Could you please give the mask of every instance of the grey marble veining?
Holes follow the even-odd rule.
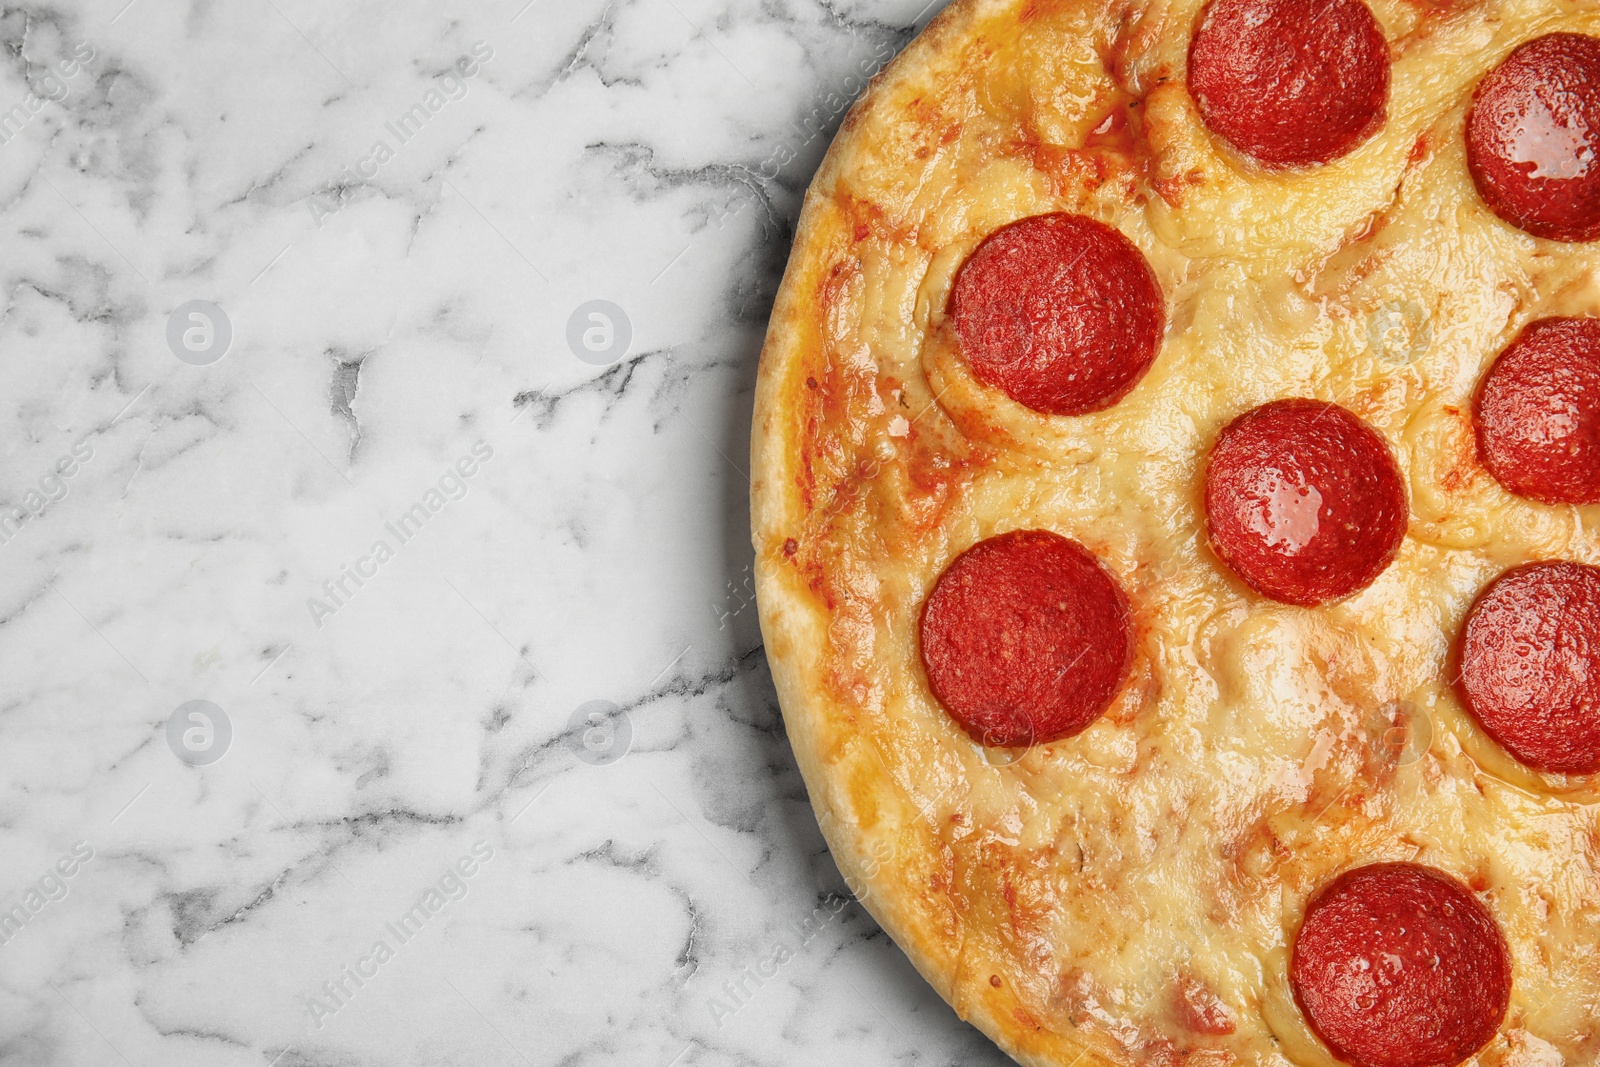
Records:
[[[933,15],[925,0],[487,0],[464,4],[99,0],[0,8],[0,216],[5,313],[0,319],[0,845],[0,1063],[9,1065],[984,1064],[1004,1059],[937,999],[844,888],[824,848],[787,746],[761,648],[750,587],[746,455],[755,359],[804,188],[859,81]]]

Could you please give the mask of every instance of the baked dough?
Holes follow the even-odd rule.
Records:
[[[1464,710],[1449,681],[1455,637],[1478,591],[1507,568],[1538,558],[1600,563],[1600,507],[1543,504],[1509,495],[1475,458],[1472,392],[1494,358],[1536,317],[1600,314],[1600,246],[1540,241],[1494,216],[1469,177],[1462,129],[1476,83],[1522,41],[1560,30],[1600,35],[1600,9],[1568,3],[1375,0],[1393,60],[1386,122],[1348,155],[1316,168],[1265,170],[1207,134],[1184,82],[1197,0],[956,0],[880,75],[848,116],[809,192],[760,363],[753,431],[752,519],[762,631],[791,742],[832,853],[851,888],[944,999],[1024,1065],[1230,1064],[1329,1067],[1336,1062],[1307,1026],[1288,984],[1289,949],[1311,893],[1345,869],[1380,861],[1417,861],[1456,876],[1489,907],[1511,950],[1514,980],[1508,1017],[1478,1063],[1519,1067],[1593,1064],[1600,1056],[1600,797],[1589,778],[1536,773],[1504,753]],[[1088,546],[1128,592],[1138,630],[1132,677],[1105,716],[1078,736],[1029,749],[982,749],[932,697],[918,652],[918,613],[941,572],[966,548],[1006,530],[1046,528]],[[1113,408],[1080,417],[1046,417],[977,382],[963,363],[946,310],[956,271],[986,235],[1015,220],[1056,210],[1093,216],[1129,237],[1155,269],[1168,304],[1166,339],[1148,375]],[[1342,404],[1384,435],[1406,476],[1412,522],[1396,561],[1362,593],[1317,609],[1277,604],[1250,591],[1208,548],[1200,492],[1209,446],[1229,420],[1265,402],[1298,395]]]

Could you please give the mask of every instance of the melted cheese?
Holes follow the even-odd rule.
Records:
[[[1134,7],[1018,0],[986,3],[909,78],[890,78],[846,126],[803,254],[832,264],[807,300],[817,321],[772,445],[795,453],[795,519],[755,532],[768,584],[789,573],[826,618],[827,648],[805,667],[839,710],[785,706],[789,716],[839,714],[921,819],[936,856],[905,857],[891,838],[878,858],[911,894],[932,893],[958,959],[954,986],[995,973],[1033,1026],[1084,1040],[1119,1061],[1321,1065],[1333,1062],[1307,1029],[1287,987],[1287,954],[1307,896],[1339,871],[1364,862],[1410,858],[1452,872],[1479,892],[1504,929],[1516,963],[1511,1012],[1483,1065],[1588,1065],[1600,1058],[1600,829],[1592,784],[1531,773],[1500,751],[1465,714],[1447,683],[1453,638],[1476,592],[1508,565],[1545,557],[1600,562],[1600,508],[1552,508],[1508,496],[1476,462],[1467,411],[1480,374],[1527,321],[1548,314],[1600,314],[1600,247],[1535,241],[1490,215],[1465,171],[1462,124],[1475,82],[1521,41],[1559,29],[1600,34],[1600,15],[1557,3],[1374,3],[1396,55],[1387,123],[1344,160],[1303,172],[1264,174],[1212,142],[1184,88],[1184,59],[1198,4],[1188,0]],[[1049,528],[1090,546],[1127,588],[1140,626],[1135,675],[1109,714],[1077,738],[1022,753],[986,753],[964,736],[929,693],[916,645],[920,606],[946,564],[976,541],[1013,528]],[[944,312],[955,272],[985,234],[1020,217],[1064,209],[1110,222],[1146,253],[1168,298],[1170,329],[1150,375],[1112,410],[1082,418],[1043,418],[978,383],[965,368]],[[1253,596],[1207,549],[1198,490],[1210,442],[1241,411],[1288,395],[1337,401],[1367,420],[1389,440],[1409,481],[1413,522],[1397,561],[1364,593],[1309,611]],[[1196,1033],[1196,1002],[1233,1033]]]

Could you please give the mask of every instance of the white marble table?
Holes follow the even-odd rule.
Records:
[[[0,761],[0,1064],[93,1065],[998,1064],[1004,1058],[941,1004],[845,889],[821,842],[782,730],[750,599],[746,458],[755,358],[804,187],[860,78],[932,17],[922,0],[477,0],[469,4],[79,0],[0,13],[0,192],[5,310],[0,326]]]

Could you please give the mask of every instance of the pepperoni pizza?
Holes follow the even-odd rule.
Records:
[[[1023,1064],[1564,1067],[1600,1063],[1600,7],[1549,0],[957,0],[879,77],[848,117],[810,191],[762,357],[754,423],[752,509],[763,633],[792,744],[833,855],[850,885],[943,997]]]

